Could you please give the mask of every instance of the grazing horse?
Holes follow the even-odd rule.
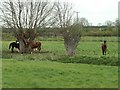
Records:
[[[102,54],[105,55],[106,55],[107,45],[106,46],[106,41],[104,41],[104,44],[103,42],[101,49],[102,47]]]
[[[9,44],[9,50],[11,48],[11,52],[14,52],[14,47],[17,48],[19,50],[19,42],[16,40],[16,42],[13,42]],[[12,47],[12,48],[11,47]]]
[[[33,51],[33,49],[38,49],[40,52],[41,48],[41,42],[29,41],[28,40],[27,45],[29,45]]]

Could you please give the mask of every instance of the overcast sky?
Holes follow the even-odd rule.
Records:
[[[74,11],[80,12],[79,13],[79,17],[84,17],[90,22],[88,23],[92,23],[92,25],[98,25],[98,23],[100,23],[104,24],[106,20],[115,21],[118,17],[118,3],[120,0],[49,0],[52,1],[58,1],[65,2],[69,2],[73,4]],[[3,0],[1,1],[5,1],[7,0]],[[40,0],[36,0],[38,1]]]
[[[88,21],[94,25],[97,25],[99,23],[106,23],[104,22],[108,20],[112,21],[116,21],[114,20],[118,18],[118,3],[120,0],[58,0],[60,1],[73,3],[74,9],[76,11],[80,12],[79,15],[79,17],[86,17],[84,18],[88,19]]]

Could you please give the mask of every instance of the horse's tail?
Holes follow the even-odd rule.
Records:
[[[10,49],[12,45],[12,43],[10,43],[9,48]]]

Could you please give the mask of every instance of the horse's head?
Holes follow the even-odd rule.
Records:
[[[16,40],[16,43],[19,44],[19,42],[20,41]]]

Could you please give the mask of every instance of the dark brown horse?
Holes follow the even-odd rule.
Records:
[[[41,48],[41,42],[29,41],[28,40],[27,45],[29,45],[32,50],[34,49],[38,49],[40,52]]]
[[[104,41],[104,44],[103,42],[101,49],[102,47],[102,54],[105,55],[106,55],[107,48],[106,41]]]

